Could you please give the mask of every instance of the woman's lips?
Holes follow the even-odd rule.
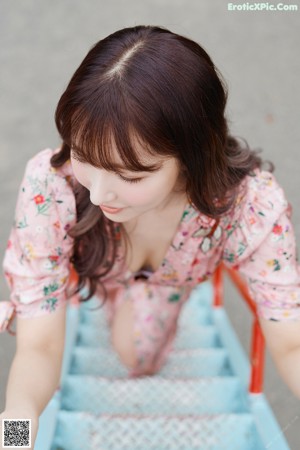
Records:
[[[123,210],[125,208],[112,208],[101,205],[100,206],[100,207],[103,211],[108,213],[113,214],[117,213]]]

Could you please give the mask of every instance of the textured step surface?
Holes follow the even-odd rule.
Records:
[[[203,325],[212,325],[212,316],[209,307],[203,305],[196,307],[195,302],[188,302],[183,308],[179,319],[179,323],[182,328],[187,327]],[[101,326],[105,327],[107,326],[105,310],[103,306],[92,311],[92,305],[85,305],[82,307],[80,307],[80,322],[83,324],[87,324],[94,325],[101,328]]]
[[[59,415],[59,425],[57,431],[54,450],[80,450],[84,449],[93,450],[217,450],[263,450],[252,417],[248,414],[233,414],[210,416],[192,417],[188,416],[184,417],[160,416],[155,417],[139,416],[116,416],[102,415],[98,417],[87,413],[69,412],[61,411]]]
[[[177,377],[184,378],[207,376],[212,376],[227,375],[231,373],[227,352],[224,348],[206,348],[208,349],[175,350],[169,355],[165,364],[161,369],[158,375],[165,377],[173,378]],[[128,370],[120,361],[117,354],[111,350],[81,347],[75,347],[73,354],[70,371],[71,374],[82,374],[86,373],[96,375],[108,377],[128,377]]]
[[[216,328],[212,325],[199,325],[197,326],[191,326],[188,328],[179,327],[178,334],[175,339],[174,344],[174,349],[186,349],[214,347],[220,347],[221,345],[219,337]],[[90,324],[81,324],[78,329],[76,345],[79,346],[100,347],[110,347],[111,344],[110,339],[110,332],[106,325],[103,327],[101,322],[100,326],[95,327],[91,327]]]
[[[85,411],[97,414],[103,413],[116,414],[165,414],[169,415],[230,413],[247,412],[248,408],[247,398],[242,393],[240,382],[236,377],[205,378],[192,380],[170,380],[157,377],[147,377],[139,379],[111,380],[104,378],[89,376],[68,376],[62,391],[62,409],[69,410]]]

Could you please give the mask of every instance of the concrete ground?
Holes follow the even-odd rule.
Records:
[[[142,0],[111,0],[107,3],[103,0],[53,0],[49,2],[45,0],[0,0],[0,69],[1,85],[0,118],[0,179],[2,206],[0,212],[0,255],[2,259],[13,217],[18,188],[22,177],[26,161],[42,148],[58,146],[59,142],[53,119],[56,104],[70,77],[90,47],[101,38],[118,29],[139,24],[152,24],[161,25],[198,41],[208,52],[227,81],[229,89],[229,96],[227,112],[232,134],[246,138],[251,147],[262,147],[264,159],[272,159],[276,166],[276,174],[294,208],[293,221],[298,242],[300,238],[300,209],[298,199],[299,185],[299,149],[300,59],[299,55],[300,41],[300,4],[298,0],[288,2],[298,5],[298,11],[229,11],[225,0]],[[299,449],[300,404],[280,379],[268,353],[266,360],[265,392],[270,404],[292,449]],[[248,310],[229,284],[226,290],[226,306],[230,317],[245,348],[248,352],[251,321]],[[9,369],[15,350],[15,338],[7,334],[0,334],[1,373],[0,378],[0,412],[5,407],[5,390]],[[1,300],[7,299],[9,294],[3,277],[0,278]]]

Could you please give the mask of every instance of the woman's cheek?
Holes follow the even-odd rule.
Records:
[[[85,187],[87,187],[89,178],[88,177],[87,173],[86,175],[87,169],[82,167],[82,165],[75,160],[71,158],[71,164],[73,172],[74,175],[78,182]]]
[[[128,187],[123,186],[121,195],[127,203],[137,206],[142,206],[146,204],[151,203],[157,199],[157,190],[152,188],[154,187],[150,185],[146,182],[141,181],[140,183],[133,184]]]
[[[143,189],[139,189],[136,185],[135,188],[127,189],[122,190],[122,194],[121,194],[124,199],[125,197],[128,204],[132,204],[138,206],[138,205],[142,205],[146,203],[149,197],[149,193]]]

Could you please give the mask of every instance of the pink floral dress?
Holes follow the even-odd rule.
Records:
[[[291,208],[274,176],[268,172],[256,170],[253,175],[246,177],[241,185],[240,192],[234,208],[217,222],[199,212],[192,205],[187,204],[176,233],[160,267],[153,273],[146,270],[138,273],[131,273],[125,265],[125,259],[120,246],[113,270],[103,278],[110,300],[106,304],[109,322],[120,303],[129,299],[133,301],[135,317],[134,334],[139,366],[130,372],[137,375],[153,369],[157,370],[163,363],[171,347],[176,331],[177,320],[182,306],[195,286],[211,276],[221,261],[239,271],[245,278],[252,297],[256,302],[259,316],[269,320],[282,321],[300,320],[300,274],[296,256],[296,248],[293,227],[291,221]],[[13,227],[10,234],[3,262],[4,273],[11,292],[10,301],[0,302],[0,331],[6,330],[16,315],[27,318],[51,314],[68,302],[68,286],[70,271],[69,259],[72,253],[73,239],[66,233],[76,222],[75,198],[72,187],[75,180],[70,162],[66,162],[62,168],[55,169],[50,166],[50,159],[54,151],[46,148],[34,156],[27,164],[24,177],[20,187]],[[115,223],[117,232],[119,225]]]

